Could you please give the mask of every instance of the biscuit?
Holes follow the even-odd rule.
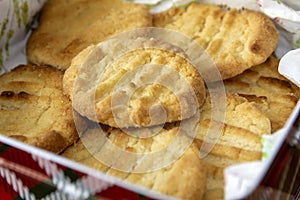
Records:
[[[247,70],[243,73],[237,76],[230,79],[224,81],[226,91],[240,95],[252,102],[254,102],[263,113],[270,119],[271,123],[271,131],[272,133],[283,127],[288,118],[293,110],[300,96],[300,92],[299,88],[290,81],[282,76],[278,72],[278,68],[279,60],[275,56],[271,56],[265,63],[255,66]]]
[[[205,186],[204,181],[206,181],[205,169],[206,169],[205,165],[199,158],[197,152],[189,147],[180,159],[175,162],[172,166],[165,169],[165,171],[161,170],[150,173],[144,174],[132,174],[126,179],[129,181],[137,181],[137,184],[146,184],[150,186],[152,190],[158,191],[162,193],[177,197],[181,199],[202,199],[205,191]]]
[[[202,105],[206,97],[206,91],[204,82],[197,70],[186,58],[184,53],[178,48],[172,45],[152,39],[141,38],[121,40],[113,39],[88,47],[80,53],[74,58],[70,67],[65,72],[63,81],[64,85],[64,91],[72,100],[74,109],[91,120],[114,127],[142,127],[161,124],[168,122],[178,121],[193,116]],[[123,52],[118,55],[119,51]]]
[[[180,8],[173,8],[162,13],[154,14],[154,26],[171,29],[175,30],[184,34],[197,42],[205,50],[215,63],[223,79],[231,78],[241,73],[251,67],[262,63],[272,54],[276,47],[278,39],[277,31],[273,22],[266,16],[262,13],[246,9],[239,10],[233,9],[226,10],[218,6],[206,4],[197,4],[195,3],[190,5],[184,10]]]
[[[74,123],[72,113],[72,108],[71,101],[63,94],[62,85],[63,72],[49,67],[44,66],[36,67],[38,66],[23,65],[16,68],[0,77],[0,133],[27,143],[56,153],[60,152],[73,143],[78,137]]]
[[[270,121],[260,111],[256,106],[254,102],[248,102],[247,99],[235,94],[228,93],[226,95],[226,107],[225,124],[219,139],[207,156],[200,160],[197,149],[200,149],[205,140],[205,135],[210,125],[218,125],[223,123],[218,121],[213,121],[212,113],[211,109],[221,109],[220,107],[212,108],[211,95],[206,100],[201,110],[200,119],[195,138],[191,138],[193,150],[189,148],[173,165],[156,171],[145,173],[130,173],[130,170],[126,171],[121,171],[117,168],[130,166],[127,169],[138,169],[144,166],[151,166],[151,162],[144,160],[143,164],[137,160],[130,158],[124,154],[114,151],[108,143],[102,143],[94,140],[100,136],[93,136],[90,144],[97,143],[93,148],[89,144],[84,145],[90,149],[90,152],[83,146],[82,141],[91,134],[96,134],[92,128],[88,130],[77,144],[67,149],[62,155],[71,159],[127,181],[140,185],[165,194],[185,199],[195,199],[204,194],[203,198],[210,199],[214,197],[223,197],[224,179],[223,172],[224,168],[231,165],[249,161],[260,160],[261,156],[260,134],[270,134]],[[123,131],[121,129],[109,128],[109,131],[104,131],[104,135],[113,143],[124,151],[145,154],[154,151],[158,151],[170,144],[176,134],[184,121],[192,120],[192,118],[179,122],[167,123],[160,132],[152,137],[146,138],[137,138],[130,136]],[[130,129],[132,135],[152,135],[156,127],[146,128]],[[199,187],[199,180],[204,180],[203,176],[203,172],[205,172],[206,181],[204,187],[202,181],[200,189],[194,187]],[[167,158],[167,156],[158,156],[157,159],[161,161]],[[200,167],[199,161],[206,164],[205,169]],[[96,159],[103,155],[102,159],[106,159],[106,163]],[[191,131],[187,127],[183,127],[184,132]],[[126,161],[130,159],[134,164],[129,165]],[[190,173],[179,172],[186,169]],[[217,100],[222,100],[216,93]],[[196,190],[200,192],[194,197]],[[214,105],[220,105],[216,101]],[[182,145],[176,145],[177,148]],[[186,184],[177,184],[182,182]]]
[[[170,143],[174,140],[174,137],[180,137],[178,141],[186,140],[184,135],[178,136],[178,128],[162,129],[151,137],[143,138],[135,137],[126,133],[125,130],[115,129],[104,130],[100,140],[99,131],[96,127],[90,127],[87,131],[83,133],[81,139],[75,144],[64,151],[61,155],[93,168],[131,183],[142,186],[157,192],[182,199],[202,199],[206,185],[206,166],[200,158],[194,145],[188,146],[179,157],[172,162],[161,165],[164,160],[168,159],[168,153],[163,156],[159,156],[147,157],[149,153],[154,153],[165,148],[176,153],[181,147],[181,141],[178,145],[174,145],[175,149],[168,148]],[[138,130],[132,129],[130,133],[140,135],[142,131],[146,135],[153,132],[153,128],[139,128]],[[146,172],[141,172],[137,173],[132,170],[145,166],[157,166],[157,169]],[[130,157],[123,152],[130,152],[142,155],[141,159],[130,159],[134,162],[129,162]],[[122,151],[118,152],[109,144],[113,144]],[[129,170],[121,170],[124,166]],[[135,133],[136,130],[140,133]]]
[[[221,104],[217,101],[222,101],[221,94],[212,94],[209,96],[215,95],[215,98],[209,97],[203,106],[201,111],[199,124],[196,130],[195,140],[200,148],[205,143],[211,142],[211,139],[217,139],[216,142],[208,155],[234,160],[236,162],[259,160],[261,157],[261,135],[271,133],[271,127],[270,120],[261,111],[254,102],[249,102],[247,99],[235,94],[226,93],[226,106],[224,112],[225,113],[223,118],[217,117],[213,115],[212,110],[216,111],[221,109]],[[214,135],[206,135],[209,134],[208,130],[219,130],[221,133]],[[215,127],[220,127],[220,129],[215,129]],[[217,159],[215,164],[219,162]],[[212,102],[213,100],[217,102]],[[227,166],[221,165],[223,167]]]
[[[236,94],[232,93],[221,94],[215,93],[211,93],[207,98],[201,110],[201,122],[208,120],[223,122],[227,125],[232,126],[250,131],[255,134],[259,135],[266,134],[270,134],[271,132],[270,120],[258,107],[258,106],[255,102],[251,102],[247,99]],[[221,112],[219,113],[224,113],[224,116],[219,115],[215,115],[212,112],[213,109],[215,113]],[[222,103],[224,104],[224,108],[221,107]],[[210,96],[215,95],[212,97]],[[223,101],[224,99],[225,103]]]
[[[246,99],[236,94],[232,94],[228,93],[224,94],[225,98],[225,109],[221,106],[224,99],[220,97],[223,94],[211,93],[204,104],[201,111],[199,124],[196,130],[194,142],[203,153],[203,160],[207,166],[207,177],[206,190],[204,199],[211,199],[218,198],[223,199],[224,193],[224,176],[223,172],[226,167],[236,164],[252,161],[256,161],[261,159],[261,135],[271,133],[271,126],[270,121],[254,102],[250,102]],[[215,115],[213,112],[218,113],[224,112],[224,116]]]
[[[259,110],[253,102],[248,102],[248,100],[235,94],[226,93],[226,107],[223,111],[220,102],[218,102],[224,100],[220,97],[220,94],[210,94],[215,96],[218,98],[208,98],[202,108],[200,115],[200,120],[198,126],[195,131],[195,140],[199,147],[199,148],[206,144],[212,144],[213,148],[207,153],[217,156],[224,157],[239,161],[246,161],[259,160],[261,156],[261,134],[271,134],[271,129],[270,120]],[[219,109],[224,112],[224,116],[218,116],[213,114],[212,110],[214,110],[217,114]],[[213,105],[211,99],[217,101]]]
[[[67,69],[71,62],[72,58],[89,45],[97,43],[104,40],[117,33],[127,30],[150,26],[152,25],[152,17],[149,13],[146,7],[130,2],[126,2],[119,0],[75,0],[71,1],[49,0],[44,6],[41,13],[38,26],[33,32],[28,41],[27,48],[27,54],[29,62],[39,65],[50,65],[60,69]]]

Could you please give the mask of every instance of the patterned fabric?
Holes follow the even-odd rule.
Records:
[[[29,28],[34,18],[37,13],[42,7],[46,0],[1,0],[0,3],[0,74],[8,71],[19,64],[23,64],[26,63],[26,57],[25,53],[26,39],[28,33],[29,35]]]
[[[106,200],[123,199],[137,200],[141,199],[146,200],[150,199],[134,192],[123,188],[117,185],[112,184],[107,181],[96,178],[53,162],[46,159],[10,146],[0,142],[0,189],[1,199],[10,200],[14,200],[23,199],[27,200],[42,199],[56,200],[65,199],[102,199]]]

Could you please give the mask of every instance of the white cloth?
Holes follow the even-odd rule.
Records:
[[[18,65],[26,63],[26,59],[25,52],[26,41],[29,31],[29,27],[36,14],[42,7],[46,0],[0,0],[0,74],[8,71]]]

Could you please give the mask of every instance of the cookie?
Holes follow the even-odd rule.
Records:
[[[193,120],[193,118],[173,123],[167,123],[156,135],[154,130],[161,127],[121,129],[106,126],[95,124],[103,130],[101,137],[93,127],[83,134],[81,140],[76,144],[68,148],[62,155],[76,161],[135,184],[137,184],[165,194],[185,199],[196,199],[201,197],[209,199],[216,196],[223,197],[224,180],[223,171],[225,167],[236,164],[249,161],[260,160],[261,156],[261,149],[260,138],[261,134],[270,134],[270,122],[253,103],[238,95],[229,93],[225,95],[226,105],[225,124],[219,121],[215,121],[212,109],[218,109],[222,110],[222,107],[211,107],[221,104],[210,99],[222,101],[221,94],[214,94],[216,98],[211,98],[212,94],[207,98],[201,110],[200,117],[195,138],[190,137],[193,130],[189,128],[189,123],[181,124],[187,121]],[[191,147],[184,151],[183,155],[171,165],[164,168],[145,173],[131,173],[130,170],[146,169],[142,166],[153,166],[152,159],[145,159],[150,152],[157,151],[167,147],[172,150],[169,146],[180,129],[191,139]],[[224,125],[219,139],[207,156],[199,160],[199,150],[206,141],[205,136],[207,130],[214,125],[219,126]],[[140,158],[133,158],[122,152],[123,151],[145,155],[142,163]],[[161,163],[169,157],[165,154],[161,156],[154,156],[158,160],[154,163]],[[122,151],[116,151],[110,144],[112,143],[119,147]],[[175,152],[179,152],[181,145],[175,144]],[[186,138],[179,134],[180,141],[184,141]],[[134,137],[143,135],[153,137],[143,138]],[[83,143],[86,139],[84,138],[90,138],[90,143]],[[206,180],[204,186],[197,181]],[[105,137],[109,138],[107,142],[101,142]],[[205,164],[205,169],[201,167],[200,162]],[[100,141],[95,141],[96,137]],[[117,170],[121,168],[127,170]],[[184,172],[186,169],[190,173]],[[194,191],[198,191],[197,196]],[[128,164],[129,159],[132,163]]]
[[[100,129],[97,126],[91,127],[84,132],[78,142],[64,151],[61,155],[68,158],[103,172],[139,186],[145,187],[154,191],[181,199],[202,199],[206,185],[206,166],[198,155],[198,151],[193,144],[182,149],[180,146],[187,137],[178,133],[178,128],[167,129],[163,128],[156,133],[155,127],[151,128],[124,130],[118,129]],[[163,163],[169,158],[172,158],[175,154],[183,150],[180,156],[170,162]],[[160,156],[152,156],[149,154],[161,151],[164,149],[168,150]],[[152,171],[135,171],[138,169],[146,169],[149,166],[155,166]],[[176,136],[180,145],[169,146]],[[134,153],[141,156],[133,158],[126,153]],[[134,135],[146,135],[150,136],[145,138],[134,137]],[[116,151],[116,147],[119,148],[120,151]],[[102,130],[102,134],[98,131]],[[131,134],[130,136],[127,131]],[[148,135],[153,134],[153,136]]]
[[[188,60],[182,50],[170,44],[153,39],[139,38],[135,39],[112,39],[89,47],[84,50],[75,57],[70,67],[66,71],[64,75],[64,91],[72,100],[74,109],[91,120],[114,127],[142,127],[155,125],[182,120],[193,116],[202,105],[206,97],[206,91],[204,82],[197,70]]]
[[[203,160],[207,166],[207,179],[206,190],[204,199],[224,198],[224,169],[229,166],[245,162],[257,161],[261,159],[261,153],[262,149],[261,144],[261,135],[271,133],[271,124],[269,119],[257,106],[255,102],[250,102],[247,99],[236,94],[227,93],[225,94],[211,93],[201,110],[199,124],[196,130],[195,139],[195,143],[203,154]],[[221,101],[225,101],[223,107]]]
[[[247,99],[234,94],[227,93],[225,96],[225,105],[224,116],[215,115],[212,111],[218,114],[218,110],[222,108],[220,101],[222,100],[220,94],[210,94],[216,96],[217,98],[208,97],[200,114],[200,119],[197,129],[196,127],[195,142],[202,151],[204,147],[205,154],[209,158],[203,157],[206,161],[213,157],[217,157],[221,159],[213,159],[213,162],[208,162],[209,164],[224,168],[230,165],[237,163],[249,161],[260,160],[261,156],[261,135],[271,133],[271,127],[270,120],[256,107],[255,103],[247,101]],[[229,163],[225,165],[224,163]]]
[[[33,32],[28,41],[27,48],[27,54],[29,62],[39,65],[45,64],[53,66],[59,69],[67,69],[70,65],[72,58],[89,45],[97,43],[104,40],[117,33],[127,30],[150,26],[152,25],[152,17],[148,12],[147,8],[141,5],[135,4],[131,2],[126,2],[119,0],[78,0],[70,1],[48,0],[43,8],[39,20],[39,25]]]
[[[154,26],[175,30],[184,34],[194,40],[205,50],[215,63],[223,79],[227,79],[236,76],[252,66],[257,65],[262,63],[272,54],[276,47],[278,39],[277,31],[273,22],[266,16],[259,12],[246,9],[239,10],[235,9],[225,9],[215,5],[194,3],[190,5],[184,10],[180,8],[173,8],[162,13],[154,14]]]
[[[278,72],[278,68],[279,60],[275,56],[271,56],[266,62],[259,65],[253,67],[247,70],[243,73],[237,76],[230,79],[224,81],[225,88],[228,92],[235,93],[247,99],[248,101],[255,102],[261,111],[270,119],[271,123],[271,131],[272,133],[283,127],[288,118],[296,105],[298,100],[300,96],[300,92],[299,88],[290,81],[282,76]]]
[[[250,101],[246,98],[242,97],[237,94],[226,92],[228,93],[223,94],[219,93],[211,93],[206,100],[201,110],[201,123],[205,123],[205,121],[214,121],[222,123],[224,122],[226,125],[244,129],[258,135],[269,134],[271,133],[271,127],[269,118],[261,111],[256,103]]]
[[[181,199],[202,199],[205,191],[205,184],[206,180],[205,169],[205,165],[203,161],[199,162],[198,154],[196,150],[188,148],[181,158],[174,163],[173,166],[166,168],[166,171],[161,170],[151,173],[143,174],[132,174],[126,179],[129,181],[135,181],[139,184],[146,184],[150,186],[152,190],[156,191],[180,198]]]
[[[73,143],[78,137],[74,123],[73,118],[71,101],[63,94],[62,85],[63,72],[53,68],[44,66],[36,67],[38,66],[24,65],[16,68],[0,77],[0,133],[19,140],[28,144],[42,148],[56,153],[60,152]]]

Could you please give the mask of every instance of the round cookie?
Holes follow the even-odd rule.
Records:
[[[77,0],[71,1],[49,0],[44,6],[39,19],[39,25],[33,32],[28,41],[27,48],[27,54],[29,62],[39,65],[50,65],[60,69],[67,69],[70,65],[72,58],[89,45],[97,43],[104,40],[117,33],[127,30],[150,26],[152,25],[152,18],[146,7],[130,2],[125,2],[121,0]]]
[[[288,119],[294,108],[299,100],[300,94],[299,88],[286,78],[279,74],[278,69],[279,60],[274,56],[270,56],[270,58],[265,62],[259,65],[253,67],[247,70],[241,74],[225,81],[224,82],[225,87],[227,92],[235,93],[246,98],[251,102],[255,102],[259,109],[271,120],[272,133],[282,128]]]
[[[186,141],[188,137],[185,133],[180,134],[178,127],[174,127],[167,129],[163,128],[157,133],[150,137],[144,138],[136,137],[128,135],[120,129],[114,129],[110,128],[107,130],[102,129],[101,135],[99,127],[94,126],[84,131],[81,138],[78,142],[71,146],[63,152],[62,156],[105,173],[110,176],[114,176],[127,182],[173,197],[184,199],[202,199],[205,192],[207,171],[206,165],[200,157],[197,149],[194,144],[182,146],[182,141]],[[138,131],[140,135],[146,135],[150,132],[156,132],[155,127],[136,129],[132,132]],[[156,170],[144,171],[139,171],[138,168],[145,169],[151,166],[155,166]],[[179,143],[170,148],[170,143],[172,143],[177,136]],[[159,156],[150,156],[160,151],[164,153]],[[133,159],[128,154],[138,156]],[[175,159],[168,160],[173,157]]]
[[[78,136],[73,119],[72,112],[72,105],[70,100],[63,94],[62,85],[63,72],[54,68],[45,66],[38,66],[24,65],[16,68],[0,77],[0,133],[19,140],[28,144],[35,146],[57,153],[62,151],[77,140]]]
[[[87,48],[75,57],[70,68],[66,70],[64,77],[64,92],[69,95],[73,102],[74,109],[84,116],[92,120],[115,127],[141,127],[162,124],[169,122],[177,121],[188,118],[196,114],[197,110],[204,102],[206,95],[206,91],[204,82],[197,70],[188,60],[180,49],[172,45],[152,39],[139,38],[123,40],[113,39]]]
[[[215,5],[194,3],[188,6],[186,10],[175,8],[154,15],[154,26],[175,30],[182,33],[195,40],[210,56],[214,60],[215,64],[219,70],[223,79],[227,79],[236,76],[252,66],[263,63],[273,52],[276,48],[278,37],[276,28],[273,22],[266,16],[259,12],[246,9],[240,10],[232,9],[226,10],[223,8]]]
[[[219,200],[225,198],[223,193],[225,184],[224,173],[224,169],[232,165],[248,162],[260,160],[262,155],[261,135],[271,133],[271,126],[269,118],[260,110],[254,102],[250,102],[246,99],[236,94],[226,93],[226,97],[225,104],[226,104],[225,115],[222,121],[221,121],[211,114],[213,110],[220,110],[221,100],[212,105],[211,101],[218,100],[222,98],[212,98],[212,96],[208,97],[202,108],[200,115],[201,117],[197,127],[194,141],[202,153],[203,160],[207,165],[208,172],[207,175],[205,198],[209,198],[218,197]],[[212,94],[218,97],[224,94]]]

